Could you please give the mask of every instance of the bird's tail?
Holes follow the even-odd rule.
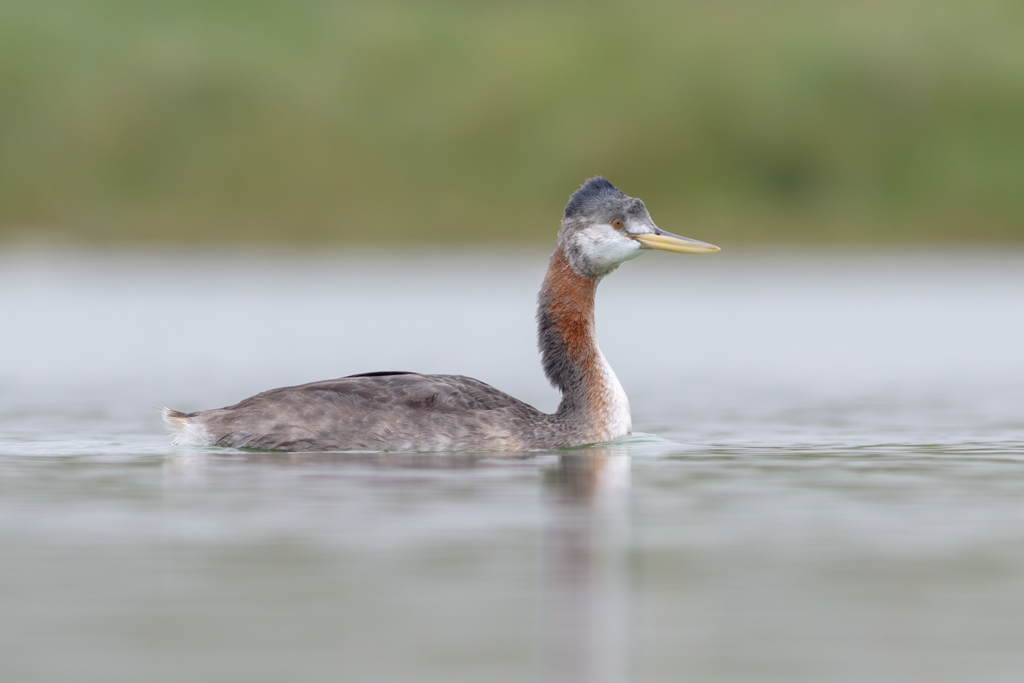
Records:
[[[187,432],[190,422],[188,414],[184,413],[164,407],[159,409],[161,411],[163,420],[166,425],[174,435],[173,443],[178,444],[186,437]]]

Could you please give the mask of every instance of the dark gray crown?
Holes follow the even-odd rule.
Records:
[[[565,208],[564,218],[573,218],[581,215],[598,213],[619,205],[628,197],[602,176],[596,176],[586,181],[571,197]]]

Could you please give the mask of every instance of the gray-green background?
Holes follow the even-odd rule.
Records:
[[[226,246],[550,243],[567,196],[589,175],[604,174],[630,194],[644,198],[661,227],[727,246],[776,244],[998,243],[1024,240],[1024,5],[1010,0],[857,0],[560,2],[175,0],[6,0],[0,3],[0,244]]]

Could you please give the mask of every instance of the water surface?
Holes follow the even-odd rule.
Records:
[[[1016,681],[1024,667],[1024,326],[1024,253],[889,252],[728,253],[695,258],[653,254],[627,264],[599,288],[598,326],[602,347],[631,398],[636,435],[619,443],[579,450],[522,454],[280,454],[174,447],[163,432],[154,406],[191,410],[226,405],[263,389],[378,369],[473,375],[549,411],[558,399],[544,382],[534,347],[533,308],[546,254],[321,255],[41,252],[0,253],[0,680],[6,681],[764,681]]]

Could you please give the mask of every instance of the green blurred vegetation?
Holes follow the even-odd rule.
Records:
[[[415,242],[550,243],[567,196],[586,178],[599,173],[646,202],[659,226],[723,245],[790,243],[1004,242],[1024,240],[1024,5],[1016,0],[739,0],[596,2],[330,2],[326,0],[0,0],[0,242],[40,241],[94,245],[301,245]]]

